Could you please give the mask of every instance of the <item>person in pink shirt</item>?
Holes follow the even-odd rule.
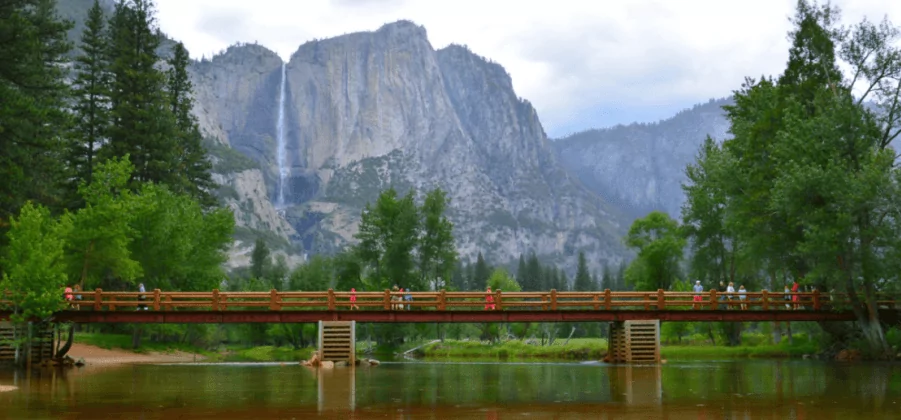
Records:
[[[349,300],[350,302],[351,310],[357,309],[358,310],[359,309],[356,304],[356,295],[355,288],[351,288],[351,292]]]
[[[493,295],[490,286],[486,288],[486,301],[485,310],[495,310],[495,307]]]

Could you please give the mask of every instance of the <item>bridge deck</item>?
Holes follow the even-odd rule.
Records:
[[[608,290],[593,292],[501,292],[414,292],[406,294],[386,290],[382,292],[337,292],[332,290],[313,292],[219,292],[164,292],[158,289],[147,293],[129,292],[108,292],[98,289],[80,294],[83,299],[74,301],[72,307],[56,314],[57,320],[84,323],[108,322],[149,323],[291,323],[326,320],[393,323],[400,322],[546,322],[613,321],[657,319],[667,321],[828,321],[854,320],[846,294],[747,292],[743,301],[738,293],[726,296],[713,291],[698,294],[691,292],[612,292]],[[879,306],[890,317],[895,317],[895,297],[880,297]],[[1,309],[12,304],[16,296],[9,294],[6,300],[0,300],[0,320],[8,319],[10,312]],[[358,310],[351,310],[351,298]],[[412,301],[400,300],[408,294]]]

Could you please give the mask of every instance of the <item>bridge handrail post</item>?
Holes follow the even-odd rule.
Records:
[[[769,295],[767,290],[763,290],[762,293],[762,309],[765,310],[769,310]]]
[[[813,293],[813,310],[815,311],[819,311],[821,307],[820,306],[820,291],[815,289]]]
[[[645,294],[643,300],[644,306],[644,310],[646,311],[650,310],[650,301],[651,299],[650,294]]]
[[[716,289],[711,289],[710,292],[710,309],[712,310],[716,310],[717,308],[717,293]]]
[[[502,293],[501,289],[497,289],[495,293],[496,297],[495,296],[495,301],[496,305],[495,306],[495,310],[502,310]]]
[[[334,291],[331,287],[328,290],[328,309],[329,311],[333,311],[336,309],[336,305]]]
[[[219,290],[217,289],[213,289],[212,292],[212,301],[211,310],[214,311],[218,311],[219,309],[219,301],[220,303],[219,294]]]
[[[593,293],[592,296],[593,306],[593,310],[597,311],[599,308],[599,296],[597,293]]]
[[[276,311],[281,309],[281,301],[277,290],[275,289],[271,289],[270,292],[270,310],[274,310]]]
[[[551,311],[556,311],[557,309],[557,293],[556,289],[551,289],[550,294],[550,305]]]
[[[446,291],[445,289],[441,289],[439,293],[438,300],[438,305],[437,310],[442,311],[446,310]]]
[[[153,310],[155,311],[159,311],[160,309],[160,304],[161,290],[157,288],[158,289],[154,289],[154,295],[153,300],[154,298],[153,305]]]
[[[657,310],[664,310],[666,306],[664,290],[662,289],[658,289],[657,294]]]
[[[384,294],[384,310],[389,310],[393,308],[391,308],[390,297],[391,299],[390,291],[389,289],[385,289]]]
[[[100,288],[96,288],[94,294],[94,302],[93,309],[96,311],[100,311],[102,308],[102,289]]]
[[[612,298],[611,291],[608,287],[604,292],[604,302],[605,310],[611,310],[612,306]]]

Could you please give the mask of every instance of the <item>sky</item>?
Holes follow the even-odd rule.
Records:
[[[384,24],[403,19],[425,26],[431,45],[437,50],[451,43],[467,45],[472,51],[504,66],[511,76],[517,95],[533,103],[549,136],[553,138],[588,129],[637,122],[652,122],[665,119],[695,104],[730,95],[746,78],[780,74],[787,59],[789,20],[797,3],[793,0],[543,0],[156,0],[158,22],[162,31],[185,44],[193,58],[210,57],[237,42],[257,42],[287,59],[304,42],[355,32],[376,30]],[[832,0],[843,10],[843,20],[850,25],[863,18],[879,22],[886,16],[901,26],[901,0]]]

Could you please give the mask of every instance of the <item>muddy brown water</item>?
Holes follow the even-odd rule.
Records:
[[[616,419],[890,419],[901,418],[901,364],[863,363],[844,364],[810,361],[741,360],[737,361],[681,361],[659,366],[617,366],[594,363],[455,363],[417,362],[385,363],[378,367],[317,371],[291,364],[254,364],[250,363],[143,365],[74,369],[66,371],[36,370],[30,374],[0,370],[0,384],[17,388],[0,394],[0,419],[230,419],[234,418],[435,419],[574,419],[579,418]]]

